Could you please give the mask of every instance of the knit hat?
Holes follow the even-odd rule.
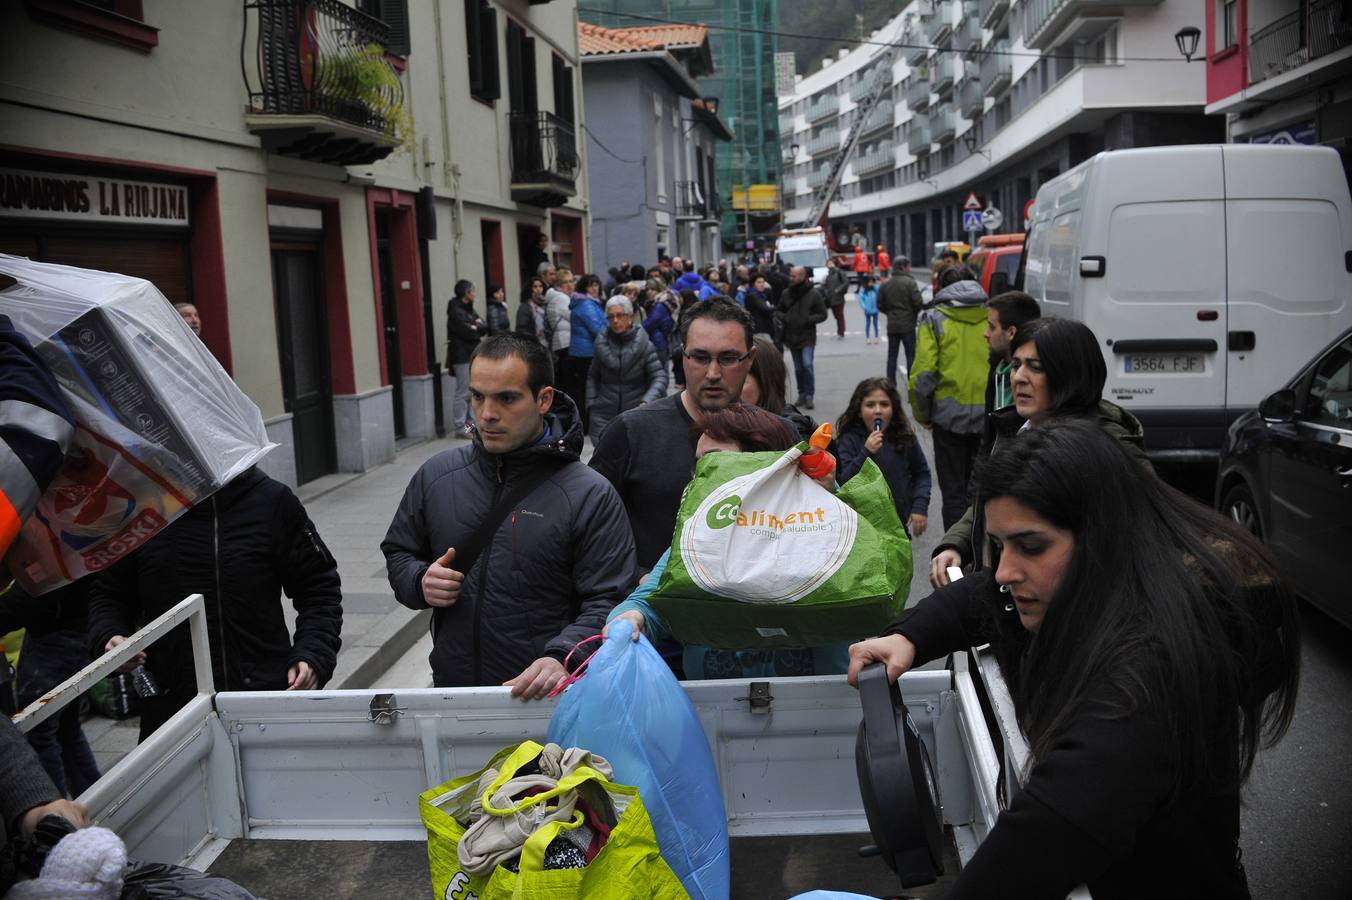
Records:
[[[38,879],[16,883],[5,897],[20,900],[59,900],[63,898],[89,898],[93,900],[115,900],[121,895],[127,860],[126,850],[120,838],[110,830],[99,827],[90,827],[67,834],[49,851]]]

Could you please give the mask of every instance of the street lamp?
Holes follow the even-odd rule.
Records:
[[[1201,34],[1200,30],[1192,25],[1179,29],[1174,36],[1179,52],[1185,57],[1185,61],[1190,62],[1192,56],[1196,53]]]
[[[970,155],[983,155],[988,161],[992,161],[992,156],[990,152],[983,149],[978,149],[978,139],[975,124],[973,127],[968,129],[964,134],[963,138],[965,147]]]

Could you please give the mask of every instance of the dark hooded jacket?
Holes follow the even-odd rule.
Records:
[[[110,636],[129,635],[194,592],[204,594],[215,684],[218,690],[285,690],[289,665],[300,660],[310,664],[321,687],[332,677],[341,640],[342,600],[338,567],[297,497],[287,486],[254,468],[245,472],[181,516],[141,548],[95,578],[90,591],[88,632],[93,656],[101,655]],[[196,693],[188,626],[182,626],[147,650],[147,665],[165,696],[143,703],[142,736],[152,731]],[[281,594],[286,591],[298,613],[293,639],[285,621]]]
[[[983,563],[976,555],[986,544],[983,501],[976,493],[974,484],[968,488],[973,501],[963,516],[941,538],[932,555],[936,555],[946,549],[955,549],[961,556],[965,568],[974,562]],[[1152,468],[1145,454],[1143,426],[1133,414],[1106,400],[1100,400],[1096,408],[1086,417],[1093,419],[1106,433],[1120,442],[1124,448],[1146,468]],[[982,459],[987,458],[1007,442],[1015,439],[1025,420],[1017,412],[1013,406],[1007,406],[989,414],[994,439]]]
[[[626,513],[614,488],[600,475],[578,461],[584,439],[574,401],[556,391],[541,442],[504,454],[489,454],[479,440],[435,455],[413,476],[381,545],[397,601],[413,609],[427,609],[420,582],[428,567],[449,548],[465,546],[505,490],[538,466],[553,470],[500,523],[465,578],[456,603],[434,610],[430,661],[436,686],[501,685],[545,655],[562,661],[575,644],[599,633],[610,610],[636,583],[634,542]]]
[[[793,349],[816,344],[816,325],[827,318],[827,307],[820,291],[808,280],[788,288],[781,297],[776,314],[782,325],[781,335],[784,344]]]

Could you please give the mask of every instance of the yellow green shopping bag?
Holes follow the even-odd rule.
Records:
[[[419,795],[421,817],[428,834],[428,853],[434,899],[441,900],[566,900],[570,898],[684,900],[688,897],[675,873],[661,858],[652,826],[636,788],[615,784],[594,768],[583,765],[561,779],[557,789],[523,798],[509,809],[493,809],[490,800],[500,787],[541,754],[542,745],[530,741],[499,751],[485,768],[473,774],[448,781]],[[518,874],[498,865],[489,872],[473,875],[460,869],[458,845],[467,829],[456,820],[464,817],[473,801],[481,776],[490,767],[500,772],[479,798],[487,815],[511,815],[531,805],[547,802],[565,791],[604,792],[619,818],[606,843],[586,868],[543,870],[544,851],[563,829],[577,827],[583,821],[580,811],[568,822],[548,822],[523,844]]]

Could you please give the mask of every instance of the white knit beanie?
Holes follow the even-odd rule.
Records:
[[[110,830],[99,827],[89,827],[68,834],[49,851],[38,879],[16,883],[6,895],[6,900],[56,900],[60,898],[89,898],[93,900],[116,900],[121,894],[127,861],[126,849],[120,838]]]

